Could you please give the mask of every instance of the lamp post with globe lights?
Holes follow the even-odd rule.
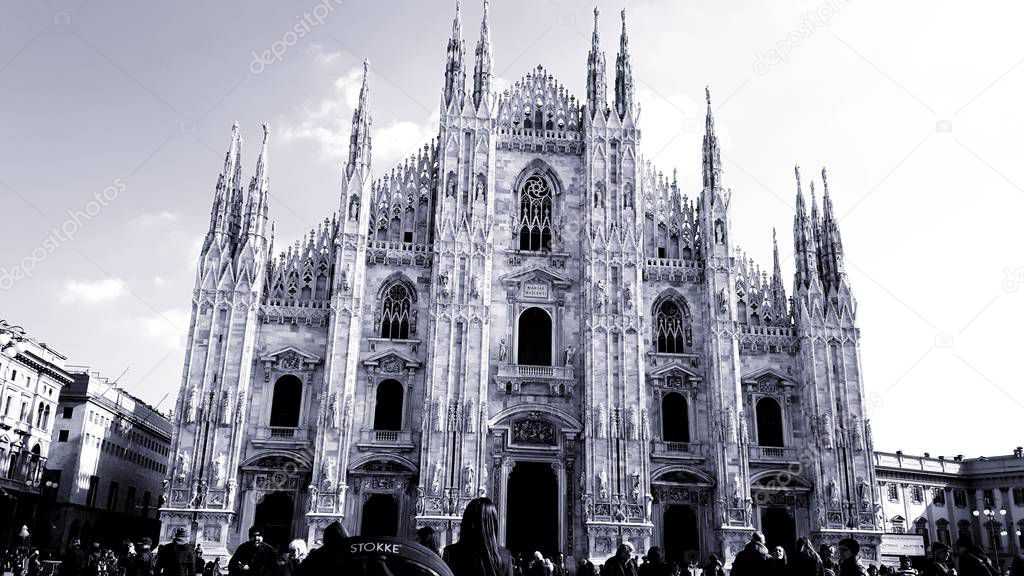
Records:
[[[995,562],[998,569],[999,563],[999,547],[996,540],[996,529],[995,524],[997,518],[1006,516],[1007,511],[1001,508],[997,510],[985,507],[983,510],[975,510],[971,513],[980,520],[982,515],[987,518],[986,522],[990,538],[990,542],[993,549]],[[999,537],[1004,537],[1008,534],[1007,530],[1003,529],[998,533]]]
[[[24,328],[20,326],[10,324],[5,319],[0,319],[0,353],[10,358],[15,358],[17,355],[26,351],[28,347],[27,337]]]

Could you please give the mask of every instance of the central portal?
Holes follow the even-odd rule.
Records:
[[[559,552],[559,506],[557,478],[550,462],[517,462],[509,475],[505,513],[506,521],[506,546],[514,553],[521,553],[528,557],[535,551],[539,551],[547,557],[552,557]]]
[[[291,538],[292,520],[294,509],[294,504],[290,495],[285,492],[272,492],[267,494],[256,507],[254,524],[263,527],[264,533],[264,540],[279,552],[287,550],[287,545]]]

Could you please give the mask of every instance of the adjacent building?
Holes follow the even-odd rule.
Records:
[[[475,52],[464,41],[459,6],[439,71],[441,112],[438,135],[396,166],[372,172],[370,81],[364,73],[335,212],[301,240],[275,251],[269,217],[270,183],[266,126],[252,176],[243,178],[241,134],[236,124],[214,194],[209,227],[199,255],[184,369],[177,406],[168,501],[162,510],[164,540],[179,526],[215,555],[235,549],[252,523],[263,524],[269,541],[282,545],[295,536],[317,541],[328,522],[340,520],[358,534],[410,536],[420,526],[433,526],[443,544],[457,539],[465,504],[482,494],[494,499],[500,512],[500,539],[517,552],[605,558],[624,540],[641,550],[663,544],[674,560],[717,553],[729,561],[758,528],[774,543],[790,547],[799,534],[827,544],[854,534],[869,561],[875,558],[881,533],[870,428],[866,418],[855,301],[844,266],[844,250],[827,179],[795,175],[792,250],[796,272],[791,284],[781,274],[779,248],[766,222],[763,235],[775,261],[758,266],[735,245],[734,213],[752,208],[747,191],[728,188],[709,93],[702,156],[672,160],[701,166],[700,177],[685,182],[639,155],[643,123],[666,121],[639,115],[624,11],[610,71],[596,22],[591,45],[578,47],[585,93],[575,95],[540,65],[499,94],[485,1]]]
[[[881,507],[879,520],[886,533],[919,535],[923,549],[930,549],[931,543],[938,541],[954,546],[959,538],[967,536],[985,549],[990,556],[1004,564],[1014,555],[1024,553],[1024,448],[1017,447],[1011,455],[971,458],[905,454],[878,452],[874,455]]]
[[[39,531],[34,520],[41,517],[40,511],[52,487],[45,476],[44,469],[50,466],[48,460],[51,455],[51,434],[58,408],[58,400],[64,388],[72,384],[72,377],[64,367],[66,357],[45,344],[24,336],[16,342],[5,339],[0,356],[0,519],[0,544],[5,547],[30,543],[17,536],[23,525],[29,529],[29,541],[39,543],[35,536]]]
[[[50,512],[50,541],[65,544],[75,537],[111,545],[120,542],[123,538],[149,536],[155,539],[159,534],[158,512],[163,481],[166,476],[172,428],[167,417],[107,379],[83,367],[69,368],[72,382],[61,391],[53,432],[53,442],[47,467],[47,476],[56,486]]]

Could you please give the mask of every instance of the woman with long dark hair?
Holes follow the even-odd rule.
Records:
[[[796,541],[795,552],[790,560],[789,567],[789,573],[793,576],[821,576],[825,573],[822,559],[814,549],[809,540],[805,537],[801,537]]]
[[[499,545],[497,540],[498,526],[498,515],[495,505],[489,498],[482,497],[469,501],[463,515],[460,531],[460,541],[444,548],[443,557],[455,576],[513,576],[513,565],[511,555],[507,549]]]

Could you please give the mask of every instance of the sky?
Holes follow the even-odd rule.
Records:
[[[827,165],[861,332],[861,358],[876,449],[947,455],[1007,454],[1024,440],[1012,431],[1024,412],[1018,365],[1024,319],[1024,258],[1020,217],[1024,212],[1024,171],[1019,134],[1024,131],[1024,46],[1019,42],[1024,5],[1012,2],[876,1],[630,1],[626,7],[642,134],[641,151],[667,174],[678,168],[680,186],[692,197],[698,194],[705,85],[711,89],[731,200],[734,240],[764,268],[770,267],[772,230],[777,228],[787,289],[791,291],[795,164],[801,164],[805,185]],[[296,240],[339,206],[341,167],[363,59],[370,59],[375,172],[382,174],[434,135],[454,1],[282,0],[140,3],[104,0],[0,0],[0,219],[4,231],[0,262],[0,315],[68,356],[69,363],[89,365],[162,410],[171,409],[180,383],[196,260],[233,121],[241,125],[246,178],[254,168],[263,121],[270,125],[271,212],[279,246]],[[586,62],[593,22],[593,3],[580,0],[492,1],[491,24],[497,84],[505,87],[541,64],[579,98],[585,98]],[[620,1],[601,3],[600,31],[612,78],[618,44]],[[478,35],[482,1],[466,0],[462,27],[470,58]]]

